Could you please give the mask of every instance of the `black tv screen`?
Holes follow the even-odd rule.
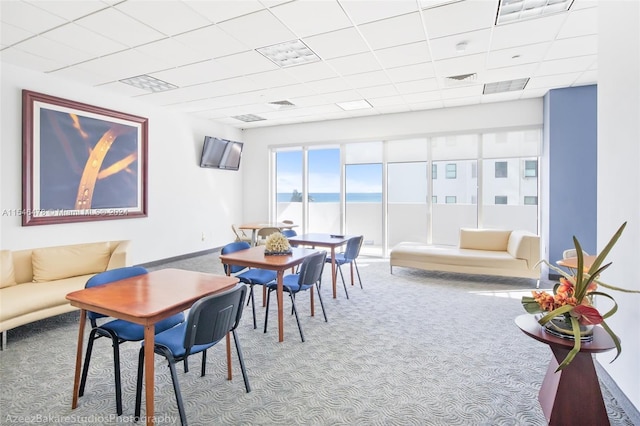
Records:
[[[205,136],[200,164],[201,167],[225,169],[228,170],[239,170],[241,155],[243,147],[243,143],[209,136]]]

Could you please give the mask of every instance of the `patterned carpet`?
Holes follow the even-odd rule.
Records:
[[[534,280],[487,277],[469,277],[396,268],[392,276],[386,259],[361,258],[359,262],[364,288],[350,287],[350,300],[346,299],[339,280],[338,299],[331,299],[329,267],[325,269],[322,291],[329,321],[325,324],[316,303],[316,317],[309,317],[308,295],[302,294],[297,300],[306,342],[302,344],[293,316],[285,317],[285,342],[277,343],[275,303],[271,306],[270,329],[263,334],[264,309],[258,309],[258,330],[253,329],[250,309],[246,309],[239,332],[253,392],[246,393],[234,353],[234,381],[226,381],[223,343],[209,351],[206,377],[199,377],[199,355],[192,360],[187,374],[178,368],[187,415],[190,425],[546,425],[536,396],[551,355],[548,347],[524,335],[514,324],[514,318],[524,312],[519,302],[522,292],[535,288]],[[0,354],[0,370],[3,390],[0,396],[0,423],[124,424],[133,422],[138,343],[128,343],[121,346],[124,416],[116,417],[111,349],[106,341],[97,341],[86,390],[76,410],[70,409],[78,313],[70,313],[9,331],[8,348]],[[163,358],[156,357],[156,418],[158,424],[179,424],[169,371]],[[602,388],[612,425],[634,425],[638,412],[625,413],[624,402],[617,400],[604,382]],[[218,273],[223,271],[215,253],[150,268],[173,267]],[[291,302],[285,298],[285,313]]]

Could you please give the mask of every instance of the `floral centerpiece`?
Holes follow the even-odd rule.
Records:
[[[291,249],[290,244],[287,238],[281,232],[276,232],[269,235],[266,240],[265,245],[265,254],[291,254]]]
[[[639,293],[638,291],[628,290],[603,283],[599,279],[600,273],[609,267],[611,263],[603,264],[604,260],[619,238],[626,225],[626,221],[614,235],[604,249],[600,252],[591,266],[585,272],[584,263],[584,255],[577,237],[573,237],[577,255],[577,266],[574,276],[544,260],[540,261],[561,275],[560,282],[555,285],[551,294],[545,291],[532,291],[532,296],[523,296],[522,303],[526,311],[532,314],[544,313],[537,321],[543,326],[559,317],[563,317],[569,327],[568,333],[574,341],[574,346],[559,366],[556,371],[561,370],[569,364],[580,350],[582,337],[588,328],[599,324],[612,338],[618,352],[611,362],[615,361],[621,352],[621,345],[620,340],[606,323],[605,319],[613,315],[617,310],[617,305],[614,298],[608,294],[598,290],[599,286],[614,290],[632,293]],[[595,296],[600,296],[608,299],[612,302],[612,306],[604,315],[594,306]]]

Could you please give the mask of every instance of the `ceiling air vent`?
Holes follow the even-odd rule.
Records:
[[[252,114],[248,114],[244,115],[234,116],[232,118],[245,122],[250,122],[266,120],[265,118]]]
[[[281,101],[277,101],[269,102],[268,105],[273,108],[277,110],[287,109],[295,107],[295,104],[287,100],[279,100]]]
[[[464,85],[472,84],[476,81],[477,77],[477,73],[472,73],[468,74],[464,74],[446,77],[444,78],[446,87],[456,87]]]

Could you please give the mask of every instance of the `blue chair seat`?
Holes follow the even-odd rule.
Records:
[[[184,346],[184,338],[186,331],[187,323],[184,322],[179,325],[164,331],[155,335],[155,345],[163,346],[169,350],[175,358],[183,358],[186,354],[186,350]],[[213,346],[219,342],[217,341],[200,345],[195,345],[191,347],[190,354],[193,354],[201,352]],[[144,341],[141,345],[144,346]]]
[[[116,334],[121,339],[127,341],[137,341],[144,340],[144,330],[143,326],[120,319],[117,319],[101,325],[100,327],[106,330],[110,330]],[[155,333],[158,334],[173,327],[177,324],[182,323],[185,319],[184,314],[181,312],[163,320],[155,324]]]
[[[267,270],[254,268],[235,276],[242,282],[246,284],[257,285],[263,285],[275,280],[276,280],[277,275],[276,271],[271,270]]]

